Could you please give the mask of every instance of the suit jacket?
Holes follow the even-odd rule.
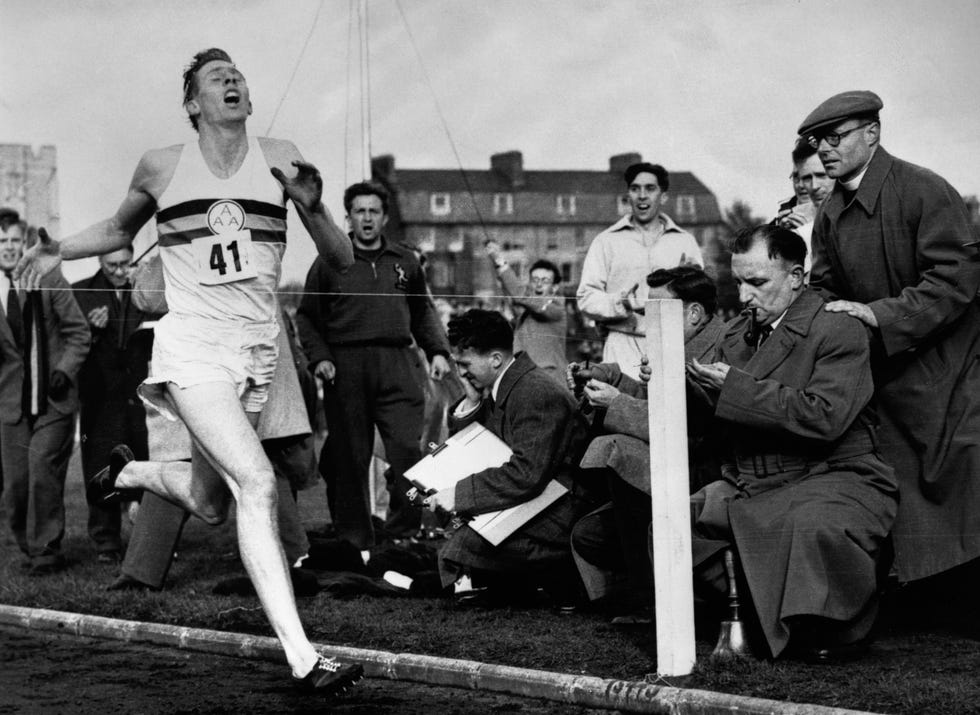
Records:
[[[122,299],[116,297],[115,288],[99,269],[93,276],[71,285],[81,312],[87,317],[92,310],[104,306],[108,311],[107,323],[102,329],[89,325],[92,336],[91,348],[80,372],[79,391],[83,409],[83,421],[87,406],[95,407],[108,402],[125,402],[136,397],[136,388],[146,378],[152,347],[152,331],[139,335],[134,335],[144,321],[157,319],[159,315],[144,312],[131,302],[132,290],[128,287],[122,289]]]
[[[976,298],[980,283],[980,255],[969,243],[974,240],[966,208],[957,191],[933,172],[892,157],[879,145],[855,195],[848,204],[839,185],[818,211],[813,232],[814,261],[810,284],[833,297],[869,304],[879,324],[873,332],[876,396],[882,422],[882,456],[896,468],[902,499],[894,530],[896,566],[901,580],[924,578],[980,556],[980,501],[977,483],[980,467],[980,312]]]
[[[476,515],[510,507],[536,497],[551,479],[556,479],[567,487],[572,487],[573,473],[584,446],[586,425],[570,392],[537,366],[522,352],[501,378],[496,400],[486,398],[474,412],[462,419],[450,417],[450,429],[455,431],[474,421],[479,422],[510,446],[514,454],[504,465],[475,473],[457,483],[455,490],[455,511],[467,515]]]
[[[603,380],[618,387],[622,393],[614,398],[603,419],[603,428],[608,434],[598,436],[590,443],[581,466],[585,468],[609,467],[629,484],[649,494],[650,489],[649,438],[649,417],[646,386],[621,373],[615,363],[596,366],[604,372]],[[687,408],[688,428],[689,470],[693,491],[708,481],[718,478],[719,457],[717,453],[720,448],[709,427],[713,410],[700,400],[688,400]],[[701,331],[685,344],[685,360],[696,359],[701,362],[709,361],[715,351],[716,342],[724,332],[725,323],[715,317]]]
[[[59,370],[69,377],[72,384],[64,398],[59,400],[48,399],[48,418],[73,414],[78,408],[78,387],[79,373],[90,346],[90,332],[87,321],[72,293],[71,288],[59,270],[45,276],[40,284],[48,350],[48,373]],[[18,349],[8,322],[5,318],[0,323],[0,420],[7,424],[16,424],[22,417],[22,392],[25,373],[23,356]],[[22,307],[25,303],[25,293],[20,290],[19,295]]]

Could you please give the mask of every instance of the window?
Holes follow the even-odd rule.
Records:
[[[433,287],[440,288],[446,288],[451,287],[452,283],[450,279],[450,268],[447,264],[447,259],[442,257],[429,259],[429,279]]]
[[[676,212],[676,219],[679,221],[692,221],[696,219],[696,210],[695,197],[688,195],[680,195],[677,197]]]
[[[451,210],[450,197],[449,193],[432,193],[430,196],[430,211],[433,215],[440,216],[445,216],[449,214]]]
[[[550,228],[547,232],[547,250],[552,251],[558,249],[559,245],[559,239],[558,230],[554,228]]]
[[[631,213],[631,206],[628,197],[625,195],[621,195],[617,197],[617,207],[618,215],[622,216]]]
[[[507,193],[496,193],[493,198],[493,211],[495,215],[510,215],[514,213],[513,202],[513,194]]]
[[[568,262],[563,262],[560,268],[562,275],[562,280],[565,284],[569,284],[573,283],[572,278],[573,273],[572,270],[572,263]]]
[[[449,239],[447,248],[450,254],[457,254],[463,252],[465,244],[465,235],[461,230],[459,233]]]
[[[586,236],[584,228],[575,228],[575,237],[574,242],[576,248],[582,248],[586,246]]]
[[[576,213],[576,197],[573,195],[558,195],[556,198],[556,212],[560,215],[574,216]]]
[[[418,238],[418,246],[420,251],[424,253],[432,253],[436,247],[436,232],[435,228],[430,228],[419,231]]]

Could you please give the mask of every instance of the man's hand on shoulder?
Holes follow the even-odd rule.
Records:
[[[45,228],[39,228],[38,233],[38,239],[36,243],[25,251],[14,270],[13,276],[15,280],[19,280],[24,290],[32,291],[39,287],[42,277],[58,268],[62,261],[59,242],[51,238]]]
[[[842,312],[861,321],[871,328],[877,328],[878,324],[877,319],[870,307],[866,304],[853,301],[841,300],[828,302],[823,308],[829,312]]]

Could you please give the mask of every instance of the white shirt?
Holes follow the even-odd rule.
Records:
[[[610,330],[641,334],[634,315],[626,311],[618,301],[621,292],[636,286],[636,300],[641,303],[645,301],[647,294],[646,276],[655,269],[675,267],[685,262],[704,267],[704,263],[700,249],[694,236],[678,227],[670,217],[662,213],[657,218],[662,229],[660,235],[652,235],[640,230],[632,223],[630,215],[625,216],[600,234],[592,241],[583,264],[581,278],[577,293],[579,309],[588,317],[603,322]]]
[[[7,313],[7,304],[12,281],[7,276],[5,272],[0,271],[0,303],[2,303],[4,317]]]

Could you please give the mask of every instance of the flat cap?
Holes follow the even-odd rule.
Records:
[[[831,97],[823,102],[807,116],[798,129],[798,134],[806,135],[821,127],[835,124],[852,116],[877,112],[883,107],[883,103],[879,96],[868,90],[854,90],[840,93]]]

